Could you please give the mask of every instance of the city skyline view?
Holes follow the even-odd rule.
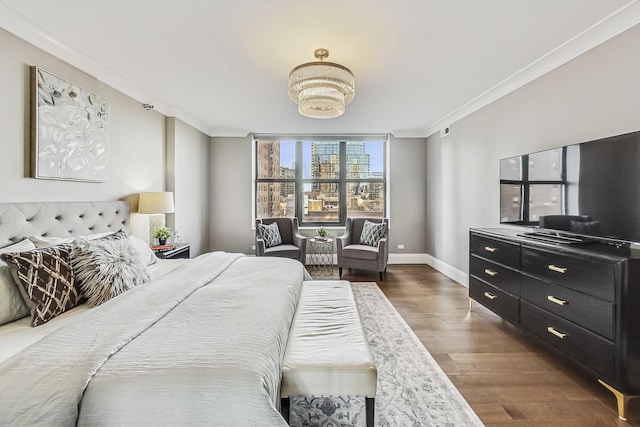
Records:
[[[382,173],[384,170],[384,141],[364,141],[365,151],[370,157],[370,173]],[[295,162],[295,140],[282,140],[280,143],[280,166],[292,169]],[[303,142],[303,159],[311,159],[311,148],[313,141],[308,140]],[[305,167],[303,173],[303,177],[307,179],[312,177],[310,167]],[[310,166],[310,160],[304,164]]]
[[[346,216],[366,216],[383,217],[385,201],[384,166],[384,153],[385,141],[286,141],[258,141],[257,146],[256,214],[258,218],[270,217],[297,216],[301,223],[343,223]],[[295,161],[297,149],[301,150],[302,162],[297,166]],[[295,188],[301,188],[300,193]]]

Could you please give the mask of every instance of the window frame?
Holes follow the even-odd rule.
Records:
[[[298,218],[300,227],[344,227],[348,213],[347,198],[347,188],[350,183],[361,183],[370,184],[375,183],[382,184],[382,217],[387,217],[389,200],[388,189],[388,148],[389,140],[388,135],[377,135],[333,136],[297,136],[275,135],[254,135],[252,155],[253,161],[253,189],[252,193],[253,221],[255,225],[255,219],[261,217],[258,211],[259,204],[257,200],[259,184],[270,183],[292,183],[295,187],[295,209],[294,216]],[[295,178],[260,178],[258,169],[260,160],[258,154],[259,142],[272,142],[293,141],[295,145]],[[339,200],[338,221],[310,221],[304,219],[304,202],[305,184],[338,184]],[[371,177],[363,178],[347,178],[347,143],[352,142],[366,142],[369,141],[382,141],[382,176],[378,178]],[[339,178],[304,178],[304,142],[335,142],[339,144]]]
[[[521,180],[500,179],[500,185],[504,184],[511,185],[516,185],[520,186],[521,202],[521,220],[515,221],[504,222],[502,223],[515,225],[532,226],[539,225],[539,220],[531,220],[530,206],[531,186],[536,185],[560,185],[562,200],[560,205],[562,215],[567,211],[567,202],[566,191],[567,179],[566,164],[567,160],[566,147],[562,147],[561,156],[561,178],[558,180],[529,180],[529,158],[530,154],[521,155]]]

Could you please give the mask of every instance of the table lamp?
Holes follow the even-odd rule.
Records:
[[[151,239],[157,229],[165,226],[165,213],[175,213],[173,192],[144,192],[139,195],[138,213],[149,215],[149,226],[150,237]]]

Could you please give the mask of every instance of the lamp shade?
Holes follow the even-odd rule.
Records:
[[[175,212],[173,192],[144,192],[139,195],[138,213],[149,214],[171,213]]]

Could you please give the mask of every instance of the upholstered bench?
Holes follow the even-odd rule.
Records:
[[[374,426],[374,408],[377,383],[377,372],[351,289],[349,281],[305,281],[302,286],[301,294],[290,331],[282,368],[281,402],[283,415],[289,421],[290,398],[298,396],[365,396],[367,426]]]

